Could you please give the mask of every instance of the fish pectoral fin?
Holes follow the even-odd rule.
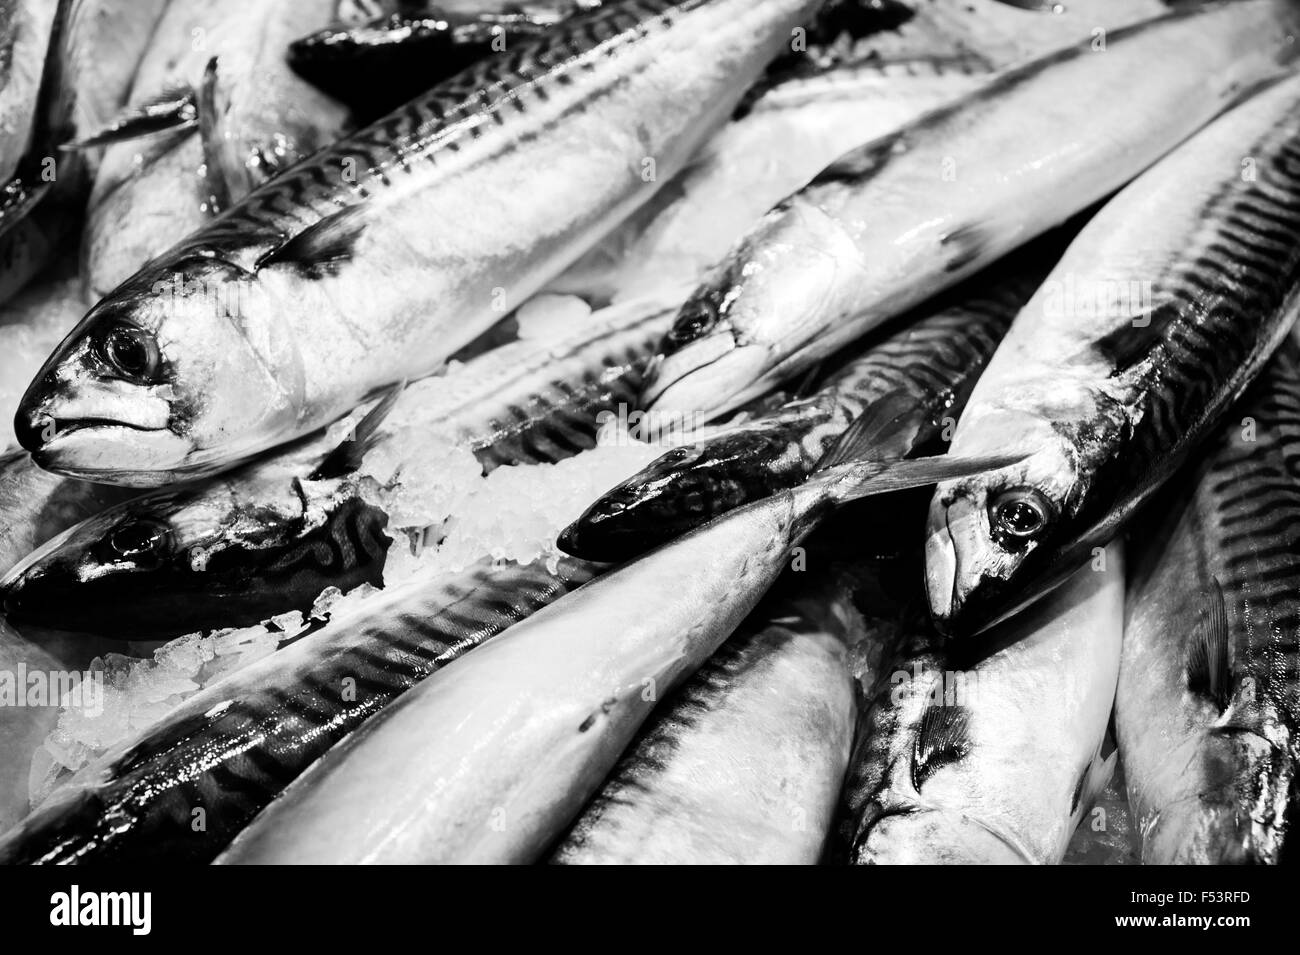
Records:
[[[1211,587],[1206,595],[1189,643],[1186,673],[1188,690],[1210,699],[1222,712],[1226,708],[1231,694],[1232,678],[1227,615],[1223,592],[1216,578],[1211,578]]]
[[[914,441],[924,423],[924,411],[916,397],[901,389],[893,389],[866,407],[819,460],[814,470],[823,470],[835,466],[868,459],[888,460],[903,456],[911,450]]]
[[[153,98],[127,107],[102,126],[80,139],[62,144],[59,148],[65,151],[82,150],[167,133],[196,128],[199,122],[197,92],[188,86],[168,90]]]
[[[970,736],[970,711],[964,706],[930,705],[924,711],[919,724],[913,747],[910,774],[914,791],[920,793],[924,783],[943,767],[961,760],[970,751],[972,744]]]
[[[966,271],[974,264],[988,260],[992,255],[990,248],[992,241],[987,227],[979,224],[967,224],[951,230],[943,235],[940,240],[941,249],[947,258],[945,270],[950,273],[957,273]]]
[[[381,399],[358,423],[351,434],[325,457],[317,468],[309,475],[308,480],[326,480],[336,478],[355,471],[359,468],[365,455],[373,445],[380,425],[388,416],[408,382],[403,380],[390,388]]]
[[[254,271],[273,265],[291,265],[313,274],[328,274],[337,263],[350,259],[353,246],[365,228],[364,207],[350,206],[328,216],[303,230],[283,244],[271,250],[256,262]]]
[[[1070,810],[1071,817],[1087,811],[1095,802],[1109,783],[1118,764],[1118,749],[1112,749],[1108,754],[1103,755],[1104,743],[1084,769],[1073,791]]]

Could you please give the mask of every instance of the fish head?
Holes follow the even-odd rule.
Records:
[[[674,448],[602,496],[559,535],[558,546],[568,554],[599,562],[622,563],[679,537],[744,502],[744,495],[736,481],[721,470],[718,449],[715,445],[701,444]]]
[[[852,310],[848,302],[837,300],[845,275],[856,269],[860,256],[843,230],[827,222],[828,216],[807,204],[790,202],[777,207],[684,304],[649,365],[642,386],[641,407],[695,424],[707,422],[764,394],[807,369],[843,342],[835,336],[836,319]]]
[[[124,639],[168,639],[195,631],[253,625],[285,611],[309,608],[324,588],[334,582],[344,590],[353,584],[348,572],[361,562],[337,560],[343,545],[330,546],[329,540],[350,541],[374,530],[359,525],[369,516],[338,502],[307,502],[288,482],[242,486],[242,497],[220,487],[204,491],[161,491],[109,509],[77,525],[37,550],[0,580],[0,605],[10,623]]]
[[[953,453],[980,454],[1019,448],[1029,453],[1017,464],[939,485],[931,501],[926,538],[926,581],[932,618],[941,630],[950,634],[968,634],[980,631],[1043,592],[1038,585],[1079,504],[1081,471],[1073,443],[1042,416],[1017,410],[999,410],[982,416],[970,432],[976,440],[953,444]]]
[[[244,271],[216,260],[188,260],[143,270],[94,307],[45,362],[21,400],[14,424],[19,440],[42,468],[89,480],[137,486],[153,486],[215,471],[259,449],[269,425],[291,414],[291,397],[302,389],[301,375],[291,373],[270,381],[264,355],[284,352],[283,342],[264,341],[247,332],[246,320],[260,293]]]

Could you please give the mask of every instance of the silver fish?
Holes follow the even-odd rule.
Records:
[[[1300,345],[1286,343],[1256,386],[1206,445],[1202,460],[1171,482],[1135,526],[1129,550],[1136,553],[1130,585],[1115,721],[1130,799],[1142,835],[1142,861],[1153,864],[1277,863],[1285,861],[1295,822],[1300,736],[1300,556],[1300,486],[1296,482],[1300,448]]]
[[[267,0],[169,0],[135,76],[127,110],[77,127],[82,138],[107,144],[92,193],[82,256],[88,297],[101,299],[148,261],[208,223],[219,209],[243,197],[255,186],[342,135],[347,124],[346,109],[292,73],[284,60],[284,47],[302,33],[331,21],[337,0],[301,0],[290,5]],[[163,116],[152,138],[132,138],[142,104],[158,104],[160,96],[176,110],[159,110]]]
[[[235,841],[219,863],[302,862],[528,862],[537,859],[594,794],[657,701],[695,671],[739,625],[791,560],[791,552],[835,506],[883,490],[925,484],[939,469],[982,469],[992,460],[923,459],[887,465],[854,459],[866,421],[860,420],[830,455],[825,469],[800,486],[726,515],[664,547],[592,582],[426,682],[325,757]]]
[[[257,452],[307,433],[350,410],[377,388],[422,376],[541,286],[658,188],[643,172],[652,161],[661,180],[677,171],[814,6],[815,0],[628,0],[570,20],[538,41],[481,64],[274,179],[140,272],[94,308],[34,381],[19,413],[18,434],[44,467],[105,481],[154,485],[222,470]],[[41,437],[42,424],[56,422],[54,438]]]
[[[1102,750],[1119,668],[1124,593],[1122,551],[1116,545],[1094,567],[1084,568],[1053,596],[1007,622],[973,653],[956,651],[925,623],[916,623],[887,657],[859,736],[845,789],[839,853],[858,864],[1055,864],[1061,861],[1075,828],[1109,778],[1116,758]]]
[[[1007,72],[980,91],[838,159],[807,187],[776,206],[739,242],[685,306],[649,374],[643,401],[660,414],[716,416],[768,391],[882,322],[957,281],[1114,191],[1229,106],[1245,88],[1277,74],[1297,54],[1300,8],[1287,0],[1247,0],[1196,8],[1104,35],[1103,53],[1095,39]]]
[[[542,566],[484,565],[442,580],[418,576],[334,616],[324,629],[308,628],[286,646],[192,696],[160,722],[90,764],[60,788],[0,842],[0,864],[157,861],[208,862],[290,781],[357,726],[423,679],[592,577],[592,567],[566,560],[553,572]],[[194,813],[201,808],[205,826],[193,829]]]
[[[426,498],[441,481],[450,449],[471,452],[487,473],[501,465],[554,462],[595,446],[602,415],[632,402],[646,355],[671,321],[674,306],[648,302],[611,307],[591,316],[582,328],[557,340],[521,340],[496,348],[437,377],[425,379],[332,430],[197,487],[156,492],[95,515],[29,555],[0,579],[0,600],[10,621],[19,626],[41,626],[131,640],[170,638],[201,630],[251,625],[292,609],[308,611],[324,589],[334,587],[346,592],[363,583],[381,586],[392,543],[441,524],[448,516]],[[338,431],[354,432],[339,443]]]
[[[864,623],[851,601],[852,587],[841,579],[832,585],[801,587],[783,599],[766,601],[691,679],[655,710],[643,731],[550,858],[556,864],[813,864],[820,858],[848,763],[855,720],[854,681],[847,662],[848,645],[864,638]]]
[[[1168,476],[1254,378],[1300,313],[1300,77],[1292,77],[1264,91],[1218,120],[1115,197],[1083,230],[1043,286],[1020,313],[976,386],[953,437],[953,450],[964,454],[1014,446],[1033,453],[1014,468],[939,487],[932,502],[927,536],[927,573],[931,611],[941,626],[954,634],[972,632],[1042,594],[1104,545]]]

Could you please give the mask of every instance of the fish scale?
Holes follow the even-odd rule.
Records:
[[[0,843],[0,861],[7,863],[59,863],[103,861],[208,861],[287,784],[330,747],[375,712],[427,676],[589,579],[594,571],[580,562],[564,561],[554,574],[541,565],[483,566],[452,577],[411,582],[296,640],[196,695],[125,746],[98,759],[61,788]],[[202,809],[206,828],[192,829],[195,811]],[[353,702],[344,702],[349,680],[356,693]]]
[[[1143,837],[1143,860],[1152,863],[1280,862],[1291,827],[1300,745],[1300,486],[1293,480],[1300,460],[1300,346],[1293,340],[1284,344],[1263,376],[1237,408],[1205,445],[1203,459],[1180,474],[1153,502],[1132,538],[1145,543],[1134,569],[1116,709],[1116,729],[1134,811]],[[1216,592],[1222,594],[1222,631],[1214,624]]]

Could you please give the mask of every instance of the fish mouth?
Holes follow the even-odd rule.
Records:
[[[641,407],[679,420],[682,425],[694,426],[705,423],[739,407],[765,392],[764,376],[770,366],[769,351],[761,345],[739,344],[731,331],[720,331],[693,341],[670,353],[661,353],[655,357],[647,373],[641,396]]]
[[[37,442],[24,443],[34,462],[44,470],[89,481],[103,481],[137,487],[157,487],[171,482],[170,472],[183,469],[193,449],[191,443],[165,427],[155,427],[117,420],[83,418],[79,419],[52,419],[52,435]],[[139,468],[126,468],[101,462],[121,462],[123,448],[130,448],[130,458]]]

